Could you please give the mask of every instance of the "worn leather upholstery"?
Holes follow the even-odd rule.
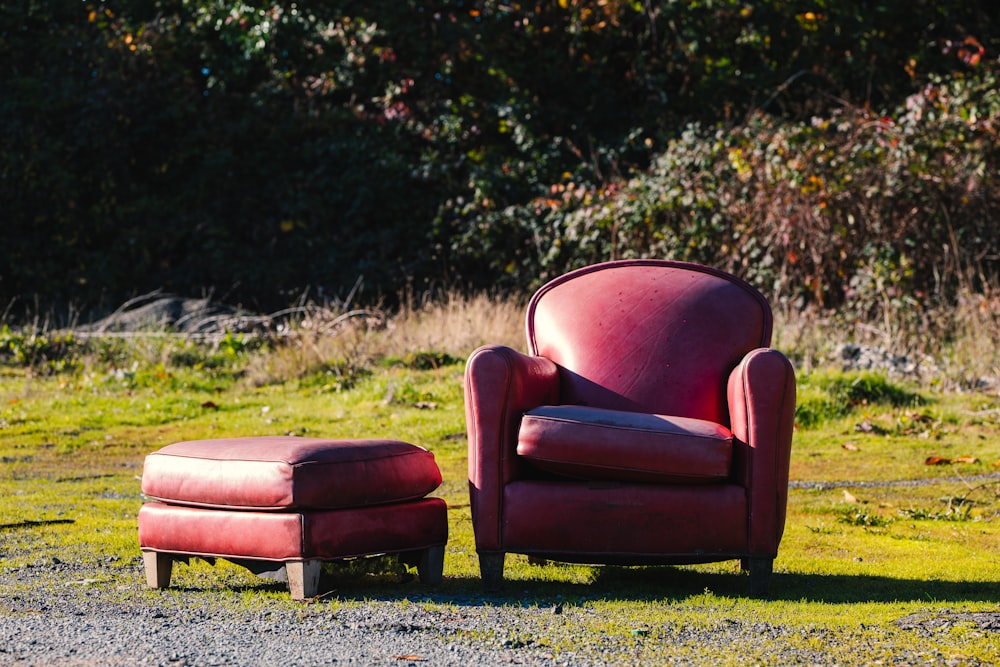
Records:
[[[527,307],[527,354],[494,344],[477,349],[467,361],[465,391],[469,452],[469,479],[473,524],[485,582],[489,588],[500,584],[494,569],[504,553],[514,552],[568,561],[598,563],[687,563],[739,559],[751,569],[751,583],[757,593],[765,589],[784,527],[795,398],[794,371],[785,356],[770,347],[772,316],[765,298],[745,282],[711,267],[664,260],[625,260],[586,267],[553,280],[536,293]]]
[[[368,439],[336,440],[287,436],[264,436],[187,441],[168,445],[146,457],[142,478],[142,491],[147,497],[175,504],[203,507],[269,510],[351,508],[420,499],[438,487],[442,479],[432,453],[416,445],[398,441]]]
[[[723,480],[729,476],[732,450],[732,433],[724,426],[704,420],[576,406],[543,406],[524,413],[518,433],[517,454],[545,470],[581,479],[687,483],[698,483]]]
[[[408,502],[372,507],[331,510],[304,510],[300,512],[270,512],[197,508],[154,502],[145,503],[139,511],[139,541],[142,548],[182,555],[277,561],[302,560],[335,560],[370,554],[420,550],[435,545],[443,545],[447,540],[446,504],[441,498],[425,498]]]
[[[393,440],[364,439],[336,440],[282,436],[262,436],[179,442],[146,456],[141,488],[149,500],[139,509],[138,532],[148,586],[159,588],[169,587],[173,562],[193,556],[228,559],[256,572],[286,578],[293,598],[304,599],[317,595],[322,561],[398,552],[402,561],[416,566],[422,583],[440,583],[448,531],[447,504],[441,499],[423,497],[441,484],[441,476],[432,453],[416,445]]]

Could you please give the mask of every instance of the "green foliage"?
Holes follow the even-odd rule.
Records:
[[[889,525],[893,519],[879,515],[854,505],[848,505],[839,511],[838,516],[838,522],[853,526],[857,526],[867,528],[882,528]]]
[[[401,357],[395,357],[385,360],[391,365],[398,364],[410,369],[421,370],[429,370],[436,369],[463,362],[463,360],[444,352],[434,351],[419,350],[406,353]]]
[[[912,96],[889,117],[849,108],[801,124],[755,114],[746,125],[726,131],[692,124],[646,170],[621,187],[593,188],[571,182],[554,186],[546,197],[481,218],[482,226],[507,235],[519,225],[533,233],[539,244],[520,253],[522,266],[509,267],[520,275],[545,278],[593,261],[615,257],[669,257],[716,265],[745,276],[775,298],[846,308],[851,317],[879,322],[887,312],[909,311],[915,317],[938,300],[951,300],[960,289],[984,290],[995,281],[1000,238],[995,224],[1000,188],[995,176],[999,155],[995,136],[1000,110],[996,81],[992,73],[928,86]]]
[[[308,369],[300,381],[302,387],[315,387],[322,392],[340,392],[352,389],[362,380],[371,375],[371,369],[360,365],[356,361],[344,359],[329,360],[316,369]],[[281,379],[274,382],[281,382]]]
[[[888,405],[894,407],[906,407],[923,404],[923,400],[920,395],[890,382],[883,375],[871,373],[847,374],[839,376],[828,376],[820,380],[820,385],[835,399],[842,399],[852,406],[878,404]]]
[[[238,358],[254,348],[260,347],[262,338],[258,337],[248,337],[243,334],[235,334],[227,331],[217,344],[218,350],[225,356],[231,358]]]
[[[81,346],[71,333],[50,332],[46,333],[32,332],[28,333],[12,331],[7,324],[0,328],[0,363],[31,368],[42,373],[54,373],[73,369],[78,365]]]
[[[900,514],[909,519],[925,521],[929,520],[934,521],[963,522],[972,520],[972,504],[962,504],[964,505],[950,506],[944,510],[938,511],[921,508],[904,509],[900,510]]]
[[[799,389],[796,410],[796,422],[800,427],[813,428],[825,422],[841,419],[860,407],[880,405],[894,408],[919,406],[925,403],[925,399],[919,394],[904,387],[889,381],[884,375],[873,373],[839,372],[823,371],[800,375],[798,379]]]
[[[260,307],[282,305],[306,285],[350,285],[363,273],[373,285],[390,284],[408,271],[405,234],[413,220],[432,216],[432,204],[398,194],[421,188],[410,167],[416,156],[398,141],[398,131],[350,102],[376,96],[379,84],[364,77],[378,60],[371,26],[363,21],[339,20],[327,15],[236,3],[176,2],[79,4],[15,3],[4,8],[5,37],[0,49],[24,59],[4,76],[15,94],[5,95],[0,110],[5,122],[2,195],[9,218],[3,292],[8,298],[42,293],[56,304],[84,296],[84,306],[116,305],[128,292],[160,286],[186,293],[213,286]],[[394,255],[403,263],[384,262]],[[60,53],[74,65],[66,68]]]
[[[912,507],[899,510],[901,515],[914,520],[955,522],[982,521],[990,520],[1000,516],[1000,482],[992,480],[968,486],[961,495],[948,495],[940,499],[940,503],[944,505],[944,509],[920,507]]]
[[[362,277],[371,292],[394,294],[407,280],[527,288],[567,267],[612,257],[669,256],[713,263],[737,271],[776,295],[878,314],[889,305],[920,306],[925,296],[994,277],[997,101],[994,76],[1000,10],[990,1],[922,0],[904,5],[827,0],[810,4],[730,0],[660,3],[574,0],[529,4],[483,0],[328,2],[307,7],[265,1],[191,0],[16,0],[0,6],[0,193],[8,239],[0,251],[0,296],[17,315],[35,295],[54,307],[74,303],[87,312],[115,307],[130,295],[159,288],[187,294],[213,288],[224,298],[262,309],[282,308],[306,287],[336,297]]]
[[[60,375],[67,382],[82,382],[89,385],[105,384],[133,389],[140,387],[191,387],[196,385],[210,391],[214,387],[228,384],[243,374],[242,366],[251,352],[267,353],[262,340],[228,333],[221,336],[218,341],[206,340],[195,341],[168,334],[153,334],[133,339],[114,337],[88,336],[58,331],[14,330],[5,324],[0,330],[0,367],[16,370],[22,369],[36,376]],[[201,387],[202,378],[208,376],[205,385]]]

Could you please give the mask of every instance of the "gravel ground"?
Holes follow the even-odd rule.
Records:
[[[970,484],[988,482],[1000,479],[1000,473],[988,473],[961,477],[939,477],[911,480],[894,480],[876,481],[848,480],[817,482],[813,481],[789,481],[789,488],[815,490],[826,490],[842,488],[878,488],[901,487],[919,487],[945,483],[956,484]]]
[[[461,626],[426,612],[401,612],[391,603],[367,603],[357,608],[299,612],[286,609],[249,614],[208,608],[146,607],[127,604],[65,605],[49,609],[36,609],[0,616],[0,664],[50,666],[61,665],[179,665],[390,665],[427,664],[453,666],[496,664],[555,665],[555,659],[525,649],[475,646],[441,638],[442,630],[455,632]]]
[[[144,589],[140,563],[133,578],[89,567],[59,563],[0,571],[6,585],[18,581],[20,593],[0,600],[0,664],[37,667],[90,665],[129,666],[275,665],[284,667],[323,665],[433,665],[462,667],[501,664],[538,665],[602,665],[608,662],[567,654],[558,656],[519,640],[517,628],[527,615],[555,617],[552,608],[519,609],[483,604],[483,598],[433,600],[423,588],[408,588],[417,599],[432,602],[389,600],[295,603],[288,604],[263,597],[258,601],[233,600],[233,591],[215,595],[201,591],[155,594]]]
[[[867,664],[863,647],[877,636],[892,657],[885,665],[982,665],[994,663],[959,659],[924,645],[920,637],[931,639],[953,632],[1000,633],[1000,612],[932,611],[905,616],[894,623],[903,634],[894,636],[883,630],[860,630],[853,636],[824,627],[776,624],[720,609],[719,617],[704,625],[680,619],[652,627],[632,618],[637,627],[615,625],[605,634],[594,630],[604,618],[586,605],[537,600],[491,599],[478,595],[443,595],[414,583],[402,583],[396,596],[385,595],[386,586],[373,588],[372,599],[363,600],[356,587],[354,595],[298,603],[251,589],[230,588],[152,591],[145,588],[139,558],[133,566],[47,563],[0,571],[2,588],[18,591],[0,600],[0,665],[55,667],[106,665],[110,667],[278,666],[365,665],[468,667],[477,665],[582,666],[666,664],[684,666],[718,664],[720,655],[730,656],[737,664],[810,665]],[[557,652],[544,642],[553,637],[567,638],[574,652]],[[855,645],[856,654],[834,646],[845,641]]]

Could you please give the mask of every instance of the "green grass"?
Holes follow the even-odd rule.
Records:
[[[71,372],[39,373],[36,369],[7,365],[0,374],[0,600],[28,593],[17,573],[32,570],[31,586],[46,585],[55,599],[99,590],[108,600],[142,604],[223,606],[247,610],[300,606],[305,614],[322,616],[359,602],[414,605],[443,620],[460,607],[463,614],[502,614],[510,621],[491,630],[469,632],[442,622],[440,634],[448,640],[523,647],[556,657],[610,647],[616,662],[631,664],[682,662],[686,656],[701,664],[779,664],[786,659],[811,664],[989,664],[1000,655],[1000,633],[980,630],[968,614],[997,611],[1000,600],[1000,440],[996,397],[973,393],[934,393],[891,383],[882,377],[825,372],[800,375],[801,403],[812,411],[799,425],[794,439],[788,520],[769,600],[747,599],[748,581],[733,562],[686,567],[631,568],[529,563],[524,556],[507,556],[507,593],[496,598],[481,595],[468,503],[461,363],[445,353],[424,353],[370,366],[346,388],[325,378],[323,369],[281,382],[257,384],[238,372],[249,360],[239,354],[219,364],[163,363],[154,356],[119,369],[83,363]],[[186,439],[287,433],[330,438],[375,435],[415,442],[433,451],[446,480],[437,493],[449,503],[449,536],[443,585],[431,589],[410,581],[404,567],[390,558],[328,567],[325,581],[334,593],[308,605],[289,601],[284,588],[226,563],[177,565],[171,591],[146,589],[135,535],[143,456],[164,445]],[[69,583],[62,574],[40,575],[56,560],[73,569]],[[929,457],[967,461],[928,466]],[[905,622],[935,618],[951,619],[947,624]]]

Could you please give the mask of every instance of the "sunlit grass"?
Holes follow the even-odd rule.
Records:
[[[187,439],[273,434],[337,438],[385,436],[419,444],[433,451],[445,481],[436,493],[449,504],[444,584],[432,589],[412,582],[392,558],[327,568],[329,595],[307,607],[320,620],[349,604],[422,605],[423,612],[447,618],[459,601],[464,614],[505,615],[497,629],[467,632],[442,623],[441,636],[453,641],[524,646],[557,656],[609,647],[619,663],[646,664],[694,660],[701,664],[780,664],[775,655],[810,664],[869,664],[876,662],[986,664],[1000,652],[1000,637],[962,620],[928,633],[899,626],[909,616],[995,611],[1000,603],[1000,479],[1000,430],[997,395],[982,391],[955,391],[876,374],[862,381],[829,365],[799,370],[800,405],[817,406],[813,420],[799,424],[794,438],[787,523],[769,601],[747,599],[748,583],[735,562],[679,567],[626,568],[529,562],[525,556],[508,556],[506,594],[487,598],[481,592],[467,491],[462,359],[471,346],[492,340],[518,346],[522,322],[489,299],[463,313],[457,302],[426,311],[416,306],[395,325],[364,326],[355,333],[371,337],[349,383],[339,381],[335,372],[277,344],[244,350],[202,363],[199,348],[164,339],[173,352],[156,351],[148,340],[135,356],[117,347],[114,367],[91,360],[75,370],[51,373],[32,368],[0,366],[0,598],[11,595],[65,597],[99,589],[109,602],[251,610],[300,608],[281,586],[227,563],[176,565],[171,591],[146,590],[139,560],[135,518],[142,501],[139,484],[144,456],[166,444]],[[319,359],[346,359],[361,349],[326,333]],[[308,343],[304,338],[280,343],[288,348]],[[17,575],[31,571],[32,590]]]

